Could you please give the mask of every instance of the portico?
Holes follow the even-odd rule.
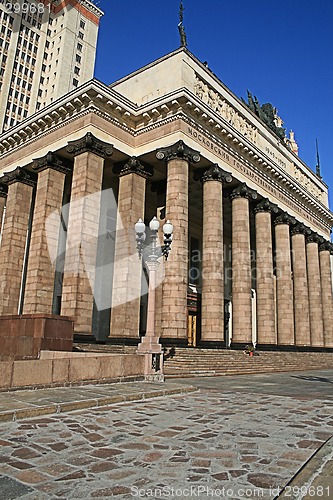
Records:
[[[263,348],[333,348],[332,247],[330,236],[333,218],[328,206],[328,187],[260,119],[184,47],[108,87],[97,81],[89,82],[0,136],[0,215],[5,210],[0,250],[0,315],[24,313],[58,314],[74,317],[74,330],[78,337],[101,342],[136,344],[145,332],[148,277],[136,254],[134,224],[141,217],[147,224],[155,215],[161,222],[169,218],[175,227],[171,254],[159,277],[156,308],[156,329],[165,345],[187,345],[193,341],[193,331],[189,331],[189,314],[195,327],[195,345],[240,348],[254,341]],[[190,312],[189,296],[194,304]]]

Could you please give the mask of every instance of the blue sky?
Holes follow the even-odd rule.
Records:
[[[287,130],[293,129],[299,146],[299,156],[314,170],[316,163],[315,139],[318,139],[323,180],[330,186],[331,209],[333,206],[333,4],[332,0],[235,0],[231,2],[224,0],[183,0],[185,9],[184,20],[189,50],[202,61],[207,61],[211,70],[239,97],[245,98],[247,88],[257,97],[260,103],[270,102],[277,108]],[[98,5],[106,14],[101,20],[95,77],[108,84],[179,47],[178,22],[179,0],[149,0],[133,1],[99,0]]]

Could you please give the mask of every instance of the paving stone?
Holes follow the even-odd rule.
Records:
[[[0,487],[1,497],[4,499],[12,499],[21,497],[33,491],[32,488],[12,478],[4,476],[0,476]]]

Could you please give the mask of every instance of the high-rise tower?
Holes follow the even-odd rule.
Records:
[[[0,0],[0,132],[6,130],[84,82],[93,77],[99,24],[103,12],[90,0],[42,0],[38,1],[28,0],[12,2]]]

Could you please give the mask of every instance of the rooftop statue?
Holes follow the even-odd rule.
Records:
[[[286,134],[285,128],[281,126],[283,123],[281,119],[277,115],[277,109],[273,107],[271,103],[266,103],[261,106],[257,98],[247,91],[248,98],[248,102],[242,101],[271,129],[281,140],[281,141],[285,142]]]
[[[179,19],[180,21],[178,25],[178,28],[180,36],[181,46],[183,47],[187,47],[187,40],[185,30],[183,23],[183,16],[184,8],[182,0],[181,0],[180,4]]]

